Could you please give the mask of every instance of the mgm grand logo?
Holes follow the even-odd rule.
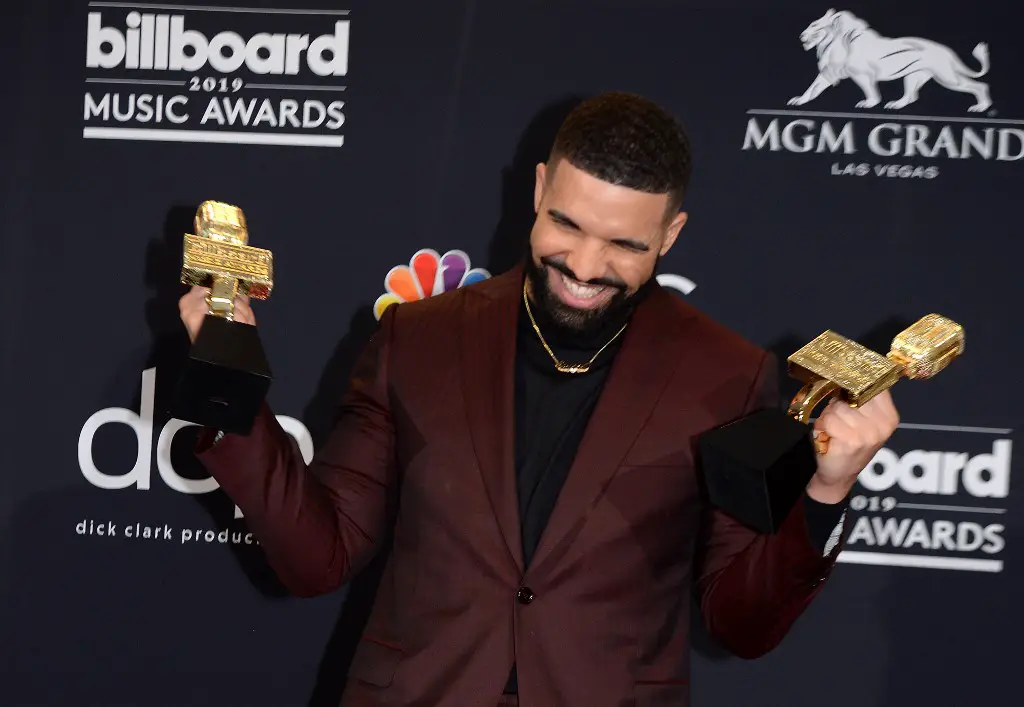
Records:
[[[940,168],[923,160],[976,160],[1012,163],[1024,159],[1024,121],[986,118],[979,115],[989,113],[992,103],[988,84],[980,80],[990,69],[988,45],[979,42],[972,51],[979,68],[971,69],[950,47],[919,37],[884,37],[850,12],[831,9],[800,32],[803,49],[816,55],[818,72],[803,93],[788,100],[788,109],[749,109],[742,150],[755,151],[841,155],[852,159],[832,162],[831,174],[856,176],[937,177]],[[922,90],[930,83],[973,98],[962,116],[909,115],[899,112],[918,101]],[[857,86],[859,99],[843,113],[804,109],[829,89],[849,82]],[[886,101],[882,98],[885,84],[902,81],[902,96]],[[884,161],[854,161],[858,156],[867,154]]]

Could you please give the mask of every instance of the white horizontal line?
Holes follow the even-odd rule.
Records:
[[[132,140],[151,141],[209,143],[323,147],[342,147],[344,136],[259,133],[224,131],[171,130],[151,129],[114,128],[84,127],[83,138],[90,139]]]
[[[934,425],[926,424],[900,423],[899,428],[938,431],[963,432],[989,434],[1011,434],[1012,428],[995,428],[967,426]]]
[[[837,558],[837,562],[868,565],[908,567],[985,572],[1002,572],[1004,563],[1000,560],[896,554],[849,551],[842,551]]]
[[[304,85],[272,84],[246,83],[244,88],[270,89],[293,90],[309,90],[332,91],[343,91],[347,88],[344,86],[326,86]]]
[[[762,109],[748,109],[747,114],[806,117],[844,118],[855,119],[882,119],[894,121],[923,121],[991,124],[1024,125],[1024,120],[1016,119],[999,119],[945,116],[935,116],[877,113],[856,113]]]
[[[898,502],[897,507],[904,508],[922,510],[949,511],[1000,514],[1006,513],[1006,509],[996,508],[986,508],[961,506],[926,504],[906,503]]]
[[[144,79],[114,79],[92,78],[87,78],[85,82],[90,83],[132,84],[156,85],[179,86],[185,85],[185,81],[152,80]]]
[[[161,10],[196,11],[237,13],[266,14],[292,14],[315,15],[349,15],[349,10],[282,9],[264,8],[249,8],[187,5],[139,3],[102,2],[88,2],[89,7],[131,8]]]
[[[973,426],[937,425],[933,424],[913,423],[899,423],[898,427],[902,429],[911,429],[933,431],[960,432],[969,433],[994,434],[1007,435],[1013,432],[1013,428],[996,428]],[[812,424],[817,418],[812,416],[809,420]]]

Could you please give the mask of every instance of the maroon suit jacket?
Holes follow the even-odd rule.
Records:
[[[759,535],[706,505],[700,493],[692,448],[695,435],[777,401],[773,365],[766,354],[659,287],[638,307],[530,568],[522,567],[515,481],[513,432],[515,339],[522,268],[428,300],[388,308],[357,366],[334,433],[307,470],[297,449],[266,406],[249,436],[227,435],[215,444],[201,440],[199,458],[241,509],[281,580],[298,596],[331,593],[366,565],[392,526],[394,541],[371,616],[350,669],[343,706],[493,707],[516,661],[521,705],[528,707],[685,707],[689,701],[689,598],[695,589],[709,632],[739,657],[758,657],[776,646],[821,587],[840,548],[823,558],[812,545],[801,504],[794,509],[776,536]]]

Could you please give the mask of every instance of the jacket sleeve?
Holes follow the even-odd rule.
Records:
[[[845,530],[845,504],[822,507],[804,494],[774,535],[758,533],[713,507],[707,508],[703,521],[701,542],[699,547],[696,588],[703,617],[710,634],[732,653],[743,658],[758,658],[776,647],[820,590],[832,570],[842,546],[842,534]],[[762,359],[743,414],[778,405],[778,389],[773,358],[767,353]],[[823,550],[825,544],[820,536],[823,516],[843,524],[839,533],[834,535],[827,554]]]
[[[294,441],[282,428],[268,406],[264,404],[251,432],[244,436],[227,434],[214,444],[211,431],[205,431],[198,442],[197,457],[244,514],[251,530],[262,546],[269,562],[289,591],[303,597],[333,592],[370,561],[385,537],[398,489],[394,454],[395,434],[389,402],[388,357],[396,306],[383,314],[378,331],[358,358],[336,424],[328,440],[307,467]]]

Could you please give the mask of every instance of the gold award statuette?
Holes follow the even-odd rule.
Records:
[[[829,330],[824,332],[788,358],[788,369],[791,376],[806,383],[789,405],[788,414],[798,422],[808,422],[816,406],[826,398],[836,397],[853,407],[861,406],[875,396],[891,387],[902,378],[925,379],[933,377],[964,352],[965,338],[963,327],[950,319],[937,314],[929,314],[916,322],[893,339],[890,351],[884,356]],[[816,451],[820,454],[828,453],[828,436],[820,432],[814,440]]]
[[[195,234],[184,234],[181,283],[210,288],[207,298],[208,312],[197,334],[181,377],[171,411],[175,417],[225,432],[249,433],[269,388],[271,373],[256,327],[234,321],[234,301],[239,294],[263,300],[268,298],[273,286],[273,260],[271,251],[249,245],[246,218],[240,208],[217,201],[204,201],[198,208],[195,218]]]
[[[208,287],[212,290],[207,298],[211,315],[233,320],[234,300],[240,293],[262,301],[268,298],[273,286],[273,260],[271,251],[248,245],[248,231],[245,216],[240,208],[216,201],[204,201],[198,209],[194,222],[196,234],[184,234],[184,253],[181,280],[184,284]]]

